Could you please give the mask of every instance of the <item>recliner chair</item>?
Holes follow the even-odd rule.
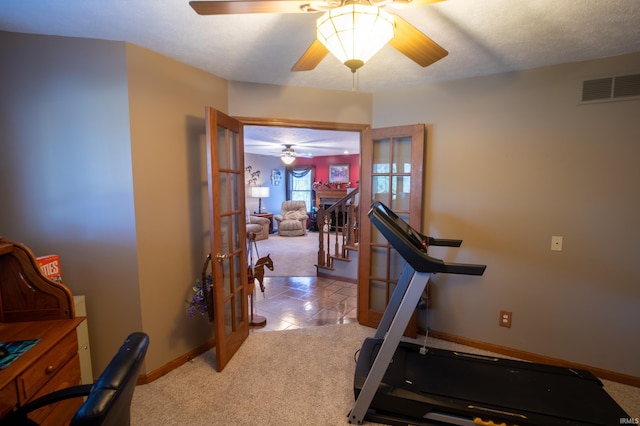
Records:
[[[256,235],[256,241],[268,239],[269,233],[270,220],[265,217],[260,217],[251,215],[247,215],[246,225],[246,229],[247,235],[252,233]]]
[[[80,385],[59,390],[43,396],[25,405],[10,413],[0,421],[0,425],[38,425],[26,415],[39,408],[67,399],[87,396],[86,400],[77,411],[69,424],[71,426],[126,426],[130,424],[130,406],[139,371],[146,354],[149,342],[148,334],[136,332],[129,335],[96,382],[92,385]]]
[[[280,214],[274,216],[274,220],[276,221],[279,235],[284,236],[302,236],[306,234],[306,223],[308,219],[306,204],[304,201],[290,200],[282,203]]]

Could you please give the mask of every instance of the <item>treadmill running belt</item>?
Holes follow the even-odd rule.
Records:
[[[382,410],[388,409],[419,420],[432,411],[521,424],[563,425],[578,424],[616,424],[627,415],[603,389],[600,381],[588,371],[571,369],[541,364],[455,352],[432,348],[424,355],[419,354],[420,345],[401,342],[385,375],[371,408]],[[382,339],[367,338],[363,344],[356,369],[356,398],[382,343]]]

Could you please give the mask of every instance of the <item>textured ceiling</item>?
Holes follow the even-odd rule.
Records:
[[[244,126],[244,144],[245,152],[264,155],[280,155],[285,145],[291,145],[297,156],[309,157],[360,153],[360,132],[338,131],[298,128],[289,128],[262,126]]]
[[[293,73],[289,70],[314,39],[316,14],[270,14],[198,16],[185,0],[1,0],[0,5],[0,30],[55,35],[127,41],[207,71],[228,80],[285,85],[352,90],[352,73],[329,54],[314,71]],[[449,51],[449,56],[424,69],[387,45],[359,71],[359,89],[366,93],[433,82],[596,58],[640,51],[640,0],[449,0],[430,5],[393,10]]]
[[[16,32],[127,41],[230,80],[237,81],[343,90],[352,90],[352,73],[330,54],[312,71],[292,73],[290,69],[314,39],[316,14],[268,14],[205,16],[197,15],[185,0],[1,0],[0,5],[0,30]],[[358,90],[370,93],[442,81],[590,59],[640,51],[640,0],[449,0],[431,5],[398,9],[385,8],[403,17],[447,50],[449,56],[423,69],[388,45],[358,71]]]

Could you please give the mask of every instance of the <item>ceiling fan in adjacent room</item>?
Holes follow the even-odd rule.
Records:
[[[316,22],[317,37],[290,71],[312,71],[330,51],[354,73],[360,67],[387,43],[424,68],[447,56],[448,52],[431,39],[398,15],[389,13],[382,9],[394,6],[420,6],[438,2],[443,0],[326,0],[313,2],[298,0],[243,0],[217,1],[190,1],[191,7],[200,15],[246,14],[255,13],[324,13]]]
[[[290,147],[293,145],[284,145],[285,147],[282,151],[281,155],[281,159],[284,164],[288,165],[292,164],[296,157],[296,155],[295,151]]]
[[[285,165],[291,165],[299,155],[292,147],[294,145],[288,144],[281,144],[284,148],[280,151],[268,149],[264,145],[262,148],[263,153],[259,154],[260,155],[278,156]],[[306,155],[300,155],[304,157]],[[275,146],[272,147],[275,148]]]

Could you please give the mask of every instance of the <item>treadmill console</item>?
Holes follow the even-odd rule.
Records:
[[[438,239],[424,235],[414,229],[394,212],[381,202],[375,201],[371,207],[368,216],[374,225],[385,237],[389,242],[413,268],[418,272],[463,274],[468,275],[483,275],[487,265],[464,264],[458,263],[448,263],[428,255],[427,250],[428,246],[438,246],[459,247],[463,240]]]

